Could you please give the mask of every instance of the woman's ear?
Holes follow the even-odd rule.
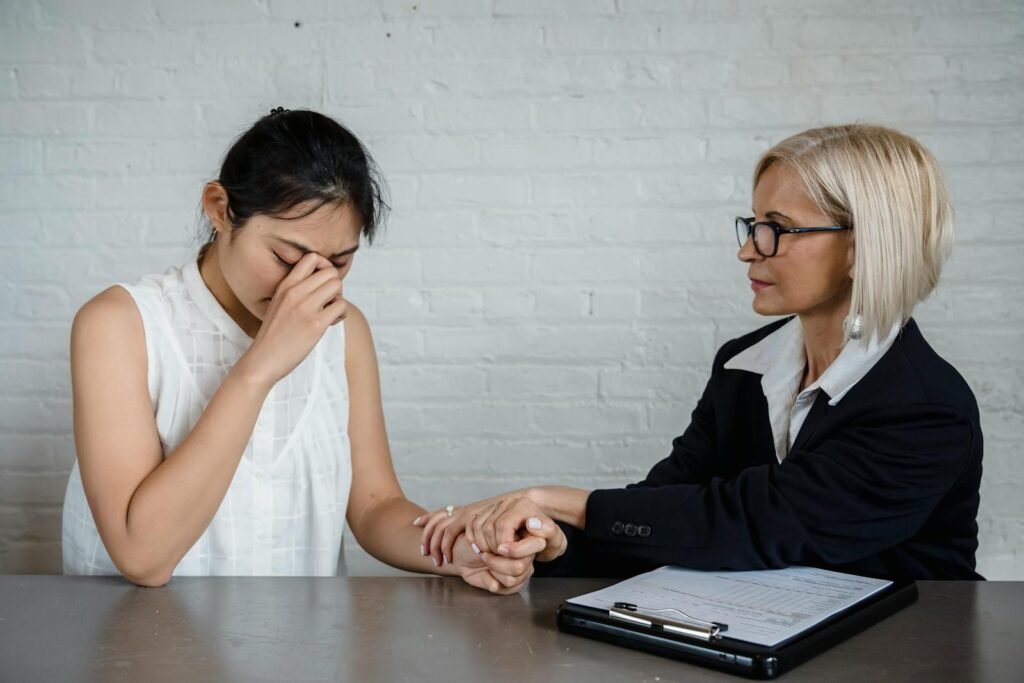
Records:
[[[211,181],[205,185],[202,195],[202,205],[204,213],[218,235],[231,233],[231,223],[228,217],[228,195],[226,190],[218,181]]]

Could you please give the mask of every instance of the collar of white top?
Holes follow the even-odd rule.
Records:
[[[802,325],[799,317],[795,317],[787,323],[757,343],[741,352],[725,363],[725,369],[743,370],[762,375],[762,386],[765,394],[769,395],[791,384],[798,373],[802,375],[806,362]],[[829,404],[834,407],[870,370],[889,349],[902,328],[901,322],[897,321],[883,340],[874,335],[866,344],[856,340],[848,340],[839,355],[818,379],[803,391],[812,391],[820,388],[830,397]]]
[[[206,285],[200,273],[197,260],[191,259],[182,267],[182,277],[187,291],[200,310],[211,320],[221,333],[233,341],[247,347],[253,341],[225,310]]]

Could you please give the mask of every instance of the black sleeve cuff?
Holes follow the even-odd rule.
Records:
[[[599,540],[588,538],[585,532],[563,523],[557,522],[567,537],[567,549],[563,555],[550,562],[535,562],[534,567],[534,577],[580,577],[625,578],[654,569],[664,563],[629,554],[629,548]]]
[[[617,544],[649,546],[658,544],[658,520],[639,504],[645,498],[650,497],[650,491],[643,488],[596,490],[590,494],[587,502],[585,536],[592,541]]]

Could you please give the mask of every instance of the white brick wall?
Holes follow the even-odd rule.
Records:
[[[198,197],[233,136],[272,106],[311,107],[342,119],[369,143],[391,185],[394,211],[385,242],[361,255],[346,292],[368,313],[376,331],[390,432],[399,474],[410,496],[433,507],[536,481],[612,487],[634,479],[668,452],[670,439],[684,428],[718,344],[763,322],[751,313],[730,219],[748,207],[750,165],[770,143],[808,126],[865,118],[903,128],[931,146],[947,170],[959,217],[959,243],[940,290],[917,314],[930,341],[967,376],[982,406],[987,443],[979,563],[989,577],[1024,579],[1024,461],[1018,456],[1024,425],[1024,250],[1024,4],[1019,0],[760,0],[383,0],[3,0],[0,17],[0,572],[58,572],[60,504],[73,453],[67,355],[68,326],[77,306],[107,284],[179,263],[193,250]],[[363,570],[381,570],[363,557]]]

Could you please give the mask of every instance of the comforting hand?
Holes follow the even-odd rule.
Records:
[[[420,517],[415,524],[424,528],[421,551],[444,560],[451,556],[452,545],[463,533],[475,551],[516,559],[535,553],[538,561],[549,561],[565,553],[567,541],[561,529],[530,497],[527,490],[505,494],[454,509],[450,518],[445,508]],[[538,540],[543,540],[543,546],[538,546]]]
[[[422,555],[430,555],[439,566],[449,561],[452,556],[452,549],[455,542],[465,531],[469,522],[478,511],[497,501],[501,497],[496,497],[475,503],[454,507],[450,516],[446,507],[419,517],[414,521],[414,525],[422,528],[420,551]]]
[[[521,557],[502,557],[486,552],[476,553],[465,536],[460,536],[452,547],[451,564],[469,585],[503,595],[512,594],[520,591],[532,575],[535,553],[528,552],[532,548],[543,548],[543,539],[533,538],[532,543],[521,546]]]
[[[562,555],[567,548],[567,540],[561,528],[525,493],[513,493],[477,510],[464,535],[475,551],[495,553],[507,557],[517,557],[527,549],[532,549],[532,539],[541,538],[545,541],[544,549],[536,551],[536,559],[543,562],[550,561]]]

